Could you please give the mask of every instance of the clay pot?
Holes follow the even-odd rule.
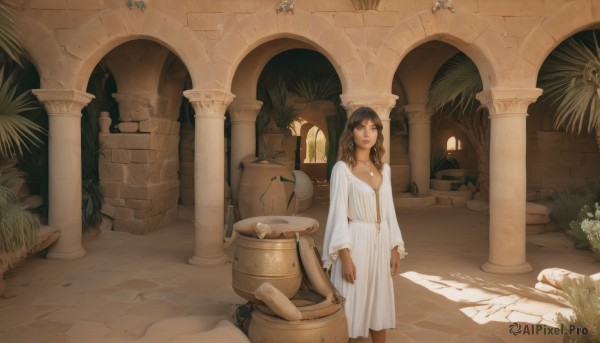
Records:
[[[236,248],[234,254],[232,266],[232,286],[235,292],[242,297],[252,302],[261,303],[254,295],[254,291],[264,282],[268,281],[285,295],[290,298],[297,293],[301,285],[302,277],[295,238],[285,239],[260,239],[239,235],[236,241]]]
[[[307,209],[311,206],[314,195],[314,186],[311,179],[307,174],[302,171],[298,170],[294,170],[296,181],[295,188],[294,190],[296,194],[297,198],[297,204],[296,213],[301,212]]]
[[[294,173],[283,165],[279,163],[264,161],[243,161],[244,169],[241,179],[238,199],[238,203],[241,219],[260,216],[293,215],[296,207],[296,197],[294,192],[295,180]]]
[[[266,314],[258,307],[253,312],[248,334],[251,341],[257,343],[271,343],[282,342],[283,337],[285,342],[290,343],[321,342],[348,342],[348,333],[347,324],[342,308],[338,309],[335,313],[321,318],[306,320],[290,321]]]

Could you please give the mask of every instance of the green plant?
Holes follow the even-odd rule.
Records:
[[[301,79],[292,87],[292,91],[296,93],[299,96],[310,101],[331,99],[341,93],[341,86],[339,78],[334,73],[319,77],[309,76]]]
[[[591,248],[599,259],[600,257],[600,206],[597,201],[593,207],[587,204],[583,206],[579,212],[577,220],[571,221],[569,233],[576,242],[576,246],[582,248]]]
[[[588,214],[590,212],[590,208],[588,204],[585,204],[581,207],[575,220],[571,221],[569,225],[569,229],[567,231],[568,235],[572,238],[575,243],[575,248],[586,249],[592,248],[586,234],[582,229],[582,222],[590,218]]]
[[[29,145],[37,145],[43,142],[38,136],[39,133],[43,133],[44,129],[35,123],[20,114],[31,110],[36,109],[34,101],[30,97],[30,93],[15,94],[16,88],[14,83],[10,77],[4,78],[4,66],[0,71],[0,156],[10,157],[23,155],[24,149],[29,151]]]
[[[0,3],[0,50],[7,58],[7,59],[15,61],[20,64],[22,55],[22,50],[21,45],[17,38],[13,18],[14,17],[13,10],[8,1],[2,0]]]
[[[479,191],[486,200],[489,195],[489,147],[490,125],[486,109],[481,107],[475,95],[484,88],[476,65],[463,53],[458,53],[447,61],[440,69],[434,78],[427,97],[427,106],[440,118],[448,117],[457,123],[458,127],[465,135],[476,151],[478,164],[478,175]]]
[[[0,253],[10,253],[23,248],[30,249],[37,241],[37,235],[39,227],[39,220],[31,213],[21,208],[17,196],[6,187],[0,185]]]
[[[600,48],[596,34],[598,30],[590,30],[571,37],[559,45],[549,56],[540,69],[539,86],[545,90],[540,101],[547,101],[556,106],[556,113],[554,119],[554,129],[564,128],[570,132],[580,134],[585,125],[587,132],[600,129],[600,95],[597,91],[600,87]]]
[[[261,111],[264,109],[268,115],[269,119],[273,121],[275,125],[285,133],[289,133],[292,123],[297,119],[299,112],[294,106],[293,101],[290,96],[288,89],[284,81],[280,80],[275,86],[267,88],[270,102],[265,107],[264,103]]]
[[[430,178],[434,179],[437,172],[441,170],[450,169],[455,169],[459,167],[458,161],[447,151],[443,149],[436,149],[431,152],[430,159]]]
[[[98,118],[101,111],[108,111],[115,107],[113,98],[108,96],[107,83],[109,76],[108,70],[103,64],[99,64],[93,71],[88,84],[87,91],[95,95],[95,99],[83,109],[82,114],[81,128],[82,160],[82,222],[84,230],[89,229],[97,229],[102,222],[101,210],[104,200],[99,181],[99,160],[101,148],[98,138],[99,131]]]
[[[570,223],[577,218],[580,210],[583,206],[592,202],[593,195],[589,191],[582,188],[577,188],[569,190],[561,191],[554,193],[553,200],[553,210],[551,214],[551,218],[562,231],[570,231]]]
[[[567,317],[560,313],[557,314],[556,322],[567,330],[570,326],[587,329],[587,334],[582,334],[576,335],[572,334],[567,336],[570,342],[579,343],[587,343],[600,342],[600,322],[597,317],[600,312],[600,282],[596,281],[587,276],[577,279],[565,279],[562,284],[566,300],[573,306],[574,315]]]

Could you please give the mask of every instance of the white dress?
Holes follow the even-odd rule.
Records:
[[[330,188],[330,204],[324,240],[323,255],[324,267],[331,270],[331,281],[337,289],[346,299],[344,310],[348,324],[350,338],[368,337],[370,328],[376,331],[395,327],[395,310],[394,293],[390,267],[391,249],[397,246],[402,258],[405,253],[404,244],[394,209],[389,166],[385,163],[382,173],[382,179],[379,191],[381,214],[381,222],[378,230],[376,192],[372,187],[355,176],[343,161],[338,161],[332,170]],[[338,252],[344,248],[348,248],[356,269],[356,279],[353,285],[342,278],[342,264]]]

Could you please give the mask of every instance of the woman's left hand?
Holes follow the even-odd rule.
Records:
[[[391,262],[390,260],[391,276],[393,277],[399,274],[400,266],[400,255],[397,249],[395,247],[391,252]]]

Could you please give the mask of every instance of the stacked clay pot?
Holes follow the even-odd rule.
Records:
[[[234,230],[239,234],[232,267],[232,287],[236,293],[255,304],[248,334],[251,342],[280,342],[283,336],[286,342],[348,342],[347,324],[342,308],[343,299],[337,292],[323,271],[314,243],[310,233],[318,229],[318,222],[312,218],[285,216],[263,216],[245,219],[234,224]],[[299,292],[302,276],[302,266],[306,273],[311,292]]]

